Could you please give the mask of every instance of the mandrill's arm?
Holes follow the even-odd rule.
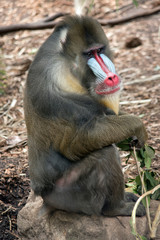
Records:
[[[114,115],[106,116],[100,118],[96,118],[87,122],[87,123],[78,129],[74,128],[74,127],[69,125],[65,126],[63,124],[63,130],[61,129],[62,134],[62,138],[58,145],[56,143],[56,149],[62,153],[65,156],[71,160],[77,160],[85,156],[89,153],[95,150],[100,149],[104,147],[121,141],[133,136],[137,137],[140,145],[143,145],[147,139],[147,134],[145,128],[143,124],[139,118],[131,115],[122,115],[118,116]],[[58,143],[55,138],[54,142]],[[61,127],[62,129],[62,124]]]
[[[92,151],[98,148],[99,149],[102,147],[118,142],[132,136],[136,135],[139,140],[139,144],[143,145],[146,139],[147,139],[147,135],[143,124],[137,117],[129,115],[117,116],[112,115],[102,119],[99,119],[99,121],[95,121],[94,126],[88,126],[88,124],[81,129],[68,144],[61,146],[63,154],[72,160],[77,160],[79,156],[83,156],[80,154],[87,152],[89,148]],[[83,175],[88,173],[96,163],[97,159],[93,157],[91,152],[90,158],[86,157],[83,158],[83,161],[81,161],[71,168],[66,171],[61,178],[56,181],[56,185],[60,187],[66,187],[75,182]]]

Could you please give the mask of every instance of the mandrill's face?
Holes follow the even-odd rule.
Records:
[[[106,46],[102,46],[104,47],[95,48],[91,49],[88,54],[90,56],[88,60],[87,64],[95,76],[96,76],[95,81],[94,87],[92,89],[91,93],[96,97],[98,97],[99,101],[106,106],[110,108],[111,108],[117,115],[119,111],[119,99],[120,91],[122,86],[121,81],[116,72],[114,65],[110,59],[106,55],[104,50]]]

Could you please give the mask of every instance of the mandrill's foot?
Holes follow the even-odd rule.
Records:
[[[120,202],[119,205],[114,208],[111,208],[105,204],[102,209],[102,215],[107,216],[111,216],[109,217],[116,216],[131,216],[133,209],[135,205],[135,203],[138,199],[138,197],[132,193],[125,193],[125,200]],[[138,207],[136,212],[136,216],[142,217],[143,216],[146,214],[145,208],[141,202]]]

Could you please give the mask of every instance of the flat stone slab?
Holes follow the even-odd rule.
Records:
[[[135,238],[131,232],[130,221],[130,217],[112,217],[112,218],[100,216],[88,216],[81,214],[69,213],[62,211],[56,210],[50,218],[44,216],[40,216],[39,211],[42,205],[43,199],[39,197],[34,198],[32,193],[31,193],[26,204],[20,212],[19,211],[17,222],[18,226],[18,230],[20,239],[25,240],[30,240],[28,239],[37,240],[135,240]],[[146,216],[142,217],[136,217],[137,229],[138,233],[148,238],[148,228]],[[159,203],[158,201],[153,201],[151,205],[151,216],[154,215]],[[157,231],[157,236],[160,236],[160,225]]]

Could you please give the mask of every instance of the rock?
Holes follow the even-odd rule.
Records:
[[[34,240],[84,240],[135,240],[135,238],[131,232],[130,221],[130,217],[114,217],[112,218],[100,216],[88,216],[81,214],[72,213],[68,213],[63,211],[55,211],[51,217],[40,216],[39,211],[41,208],[43,200],[39,197],[33,198],[33,193],[31,193],[28,199],[28,201],[24,208],[19,212],[17,222],[20,239],[27,240],[31,239]],[[137,224],[137,229],[138,233],[144,236],[148,236],[148,230],[146,217],[136,218]],[[158,206],[158,202],[154,201],[153,207],[151,211],[155,213],[156,207]],[[160,225],[157,234],[160,235]]]
[[[143,44],[142,43],[142,42],[140,38],[134,37],[132,38],[131,38],[127,40],[126,39],[125,47],[128,48],[135,48]]]

